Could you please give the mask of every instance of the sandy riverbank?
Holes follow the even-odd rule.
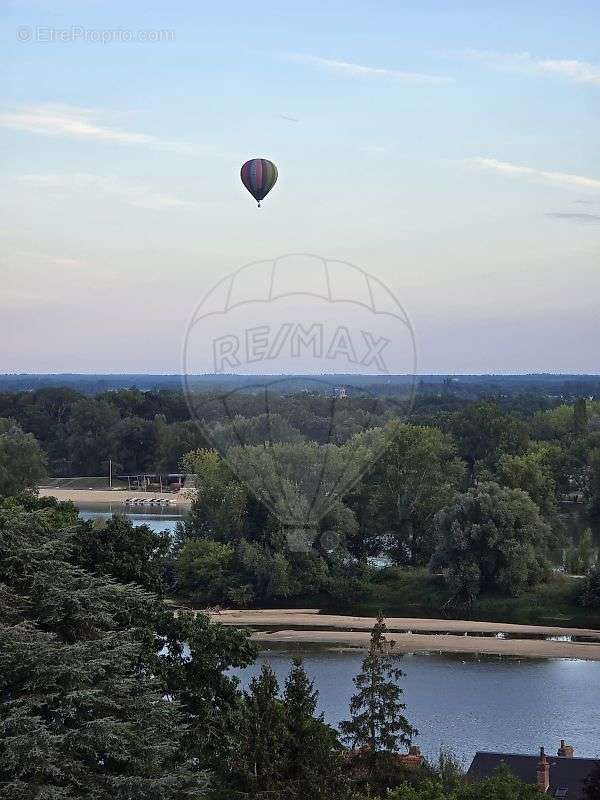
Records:
[[[191,497],[185,491],[177,493],[146,492],[122,490],[107,490],[56,488],[39,488],[40,497],[54,497],[60,501],[71,501],[76,505],[101,504],[123,504],[123,508],[126,509],[125,500],[134,498],[142,500],[157,499],[170,500],[170,507],[177,509],[187,509],[191,507]]]
[[[600,631],[565,627],[523,625],[457,620],[390,618],[385,619],[389,632],[388,637],[401,652],[425,651],[450,653],[489,654],[545,658],[574,658],[600,661]],[[223,624],[244,627],[268,627],[269,630],[253,631],[252,638],[263,645],[270,643],[322,644],[337,647],[343,646],[363,648],[367,647],[374,618],[367,617],[320,614],[318,610],[304,609],[271,609],[267,610],[225,610],[211,614],[212,619]],[[542,637],[585,637],[593,642],[549,641]],[[498,634],[509,636],[536,636],[541,638],[500,638]]]

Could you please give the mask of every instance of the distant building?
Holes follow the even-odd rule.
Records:
[[[477,752],[467,773],[467,780],[476,781],[490,777],[501,767],[505,767],[516,777],[525,783],[537,785],[541,792],[552,798],[561,798],[561,800],[584,800],[584,782],[590,774],[600,763],[598,759],[575,758],[573,748],[562,739],[556,757],[547,756],[541,747],[539,756],[531,755]]]

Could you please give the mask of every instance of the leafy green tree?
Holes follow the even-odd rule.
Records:
[[[566,553],[565,564],[566,568],[571,574],[584,575],[588,573],[597,561],[597,551],[593,544],[593,537],[591,529],[588,528],[583,531],[577,544],[570,547]]]
[[[188,525],[189,535],[225,541],[242,537],[248,501],[246,490],[233,474],[227,463],[213,450],[199,450],[187,454],[183,460],[184,471],[194,475],[197,496],[193,504]]]
[[[196,422],[188,421],[180,421],[168,424],[163,416],[159,416],[155,422],[156,447],[155,452],[155,469],[164,472],[179,472],[182,465],[182,460],[186,454],[206,447],[206,439],[200,427]]]
[[[14,420],[0,418],[0,496],[6,496],[13,495],[24,489],[35,487],[46,475],[46,458],[34,436],[28,433],[24,433]]]
[[[300,587],[294,580],[291,573],[291,566],[285,555],[281,552],[275,552],[263,545],[242,540],[236,548],[236,561],[242,580],[249,582],[253,587],[254,594],[260,601],[267,601],[274,598],[283,599],[300,592]]]
[[[453,789],[445,790],[441,783],[435,780],[428,780],[417,786],[406,784],[388,793],[386,800],[538,800],[541,795],[537,786],[523,783],[515,777],[507,770],[503,769],[498,771],[493,777],[474,783],[464,783]]]
[[[496,473],[499,483],[514,489],[521,489],[526,492],[545,514],[550,515],[556,511],[556,486],[548,459],[549,453],[545,447],[536,447],[521,455],[505,455],[501,457],[497,467]]]
[[[165,532],[155,532],[146,525],[138,525],[134,527],[130,520],[118,515],[98,524],[79,521],[73,534],[73,559],[86,570],[110,575],[122,583],[137,583],[149,590],[158,592],[162,591],[165,562],[171,546],[169,533]]]
[[[154,464],[156,445],[156,431],[154,422],[136,417],[128,417],[117,422],[110,432],[111,443],[109,456],[120,465],[123,471],[128,474],[154,469]]]
[[[480,462],[492,467],[502,454],[518,454],[526,451],[529,439],[527,426],[522,422],[502,412],[495,402],[481,402],[471,404],[450,419],[450,428],[458,443],[459,453],[467,461],[472,482],[477,483],[477,470]]]
[[[574,425],[573,414],[573,408],[571,405],[563,404],[552,409],[537,412],[532,418],[530,422],[530,430],[532,438],[543,441],[561,440],[566,439],[572,434]]]
[[[397,563],[423,564],[428,562],[434,550],[433,519],[435,513],[449,503],[466,477],[463,462],[457,457],[456,446],[452,437],[436,429],[393,423],[388,424],[386,435],[391,442],[364,482],[369,499],[363,527],[369,533],[375,529],[383,536],[382,548]]]
[[[155,635],[147,636],[145,661],[150,671],[160,679],[165,696],[178,701],[187,715],[187,730],[182,742],[185,752],[221,775],[238,745],[238,716],[240,697],[237,680],[227,673],[232,668],[243,668],[254,662],[257,652],[246,631],[211,622],[205,614],[180,611],[175,615],[161,603],[154,616]]]
[[[70,417],[66,425],[66,437],[69,457],[75,474],[80,475],[93,476],[103,474],[102,464],[112,457],[113,438],[111,434],[120,421],[120,415],[116,408],[106,401],[89,398],[78,400],[72,409]]]
[[[403,714],[406,707],[401,700],[403,692],[397,682],[406,674],[396,665],[400,655],[393,651],[394,643],[386,640],[386,627],[383,617],[379,615],[371,633],[371,639],[368,653],[362,663],[361,671],[354,679],[354,684],[357,690],[350,703],[351,720],[340,722],[340,730],[345,741],[354,748],[367,748],[371,754],[397,751],[400,745],[409,746],[413,738],[418,732],[411,725]]]
[[[227,588],[231,582],[235,552],[232,545],[205,539],[190,539],[183,544],[176,557],[175,566],[180,587],[187,593],[192,594],[197,601],[203,602],[221,601],[225,595]]]
[[[469,604],[482,592],[498,592],[509,595],[518,595],[526,585],[541,581],[549,569],[546,555],[551,535],[551,527],[541,518],[538,508],[528,495],[520,489],[510,489],[494,483],[488,483],[472,488],[466,493],[458,496],[454,502],[437,514],[435,522],[438,539],[438,547],[432,561],[432,569],[443,568],[455,602],[462,601]]]
[[[596,609],[600,609],[600,566],[596,566],[589,573],[584,580],[578,598],[580,604],[586,608]]]

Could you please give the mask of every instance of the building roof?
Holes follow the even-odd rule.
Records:
[[[600,760],[595,759],[559,757],[545,754],[550,766],[549,772],[550,786],[546,796],[566,800],[584,800],[583,789],[583,783],[593,769],[600,764]],[[536,771],[540,756],[517,754],[513,754],[482,752],[477,752],[467,773],[468,780],[479,780],[492,776],[496,770],[503,766],[507,767],[514,776],[526,783],[536,785]]]

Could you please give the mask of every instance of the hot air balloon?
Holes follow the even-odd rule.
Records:
[[[259,158],[254,158],[245,162],[241,168],[240,174],[242,182],[246,188],[258,202],[260,208],[260,202],[270,191],[277,181],[278,173],[276,166],[270,160]]]

